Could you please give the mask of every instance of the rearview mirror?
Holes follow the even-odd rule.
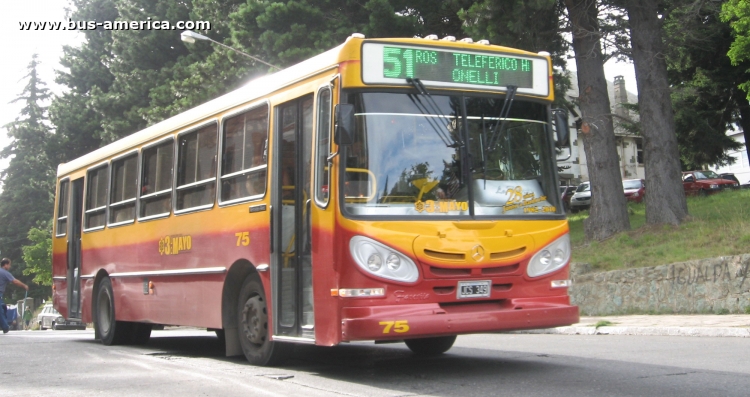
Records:
[[[557,135],[556,147],[570,147],[570,132],[568,124],[568,112],[564,109],[552,109],[553,113],[555,130]]]
[[[355,124],[354,105],[350,104],[337,104],[335,110],[335,121],[334,142],[338,145],[351,145],[353,142],[352,138],[354,131]]]

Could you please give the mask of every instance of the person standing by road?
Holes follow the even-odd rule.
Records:
[[[28,286],[15,278],[10,272],[11,260],[7,258],[3,258],[0,262],[0,326],[4,334],[9,331],[9,327],[6,316],[7,307],[2,299],[6,286],[11,283],[26,289],[28,291]]]
[[[31,323],[32,314],[31,309],[27,308],[25,308],[23,316],[23,318],[25,326],[25,330],[29,330],[30,328],[30,321]]]

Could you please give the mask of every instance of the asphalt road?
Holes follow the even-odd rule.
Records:
[[[283,368],[252,367],[240,358],[225,358],[216,336],[201,330],[174,329],[154,332],[148,345],[140,347],[123,346],[106,347],[94,341],[92,331],[19,331],[0,336],[0,396],[367,396],[745,396],[750,394],[750,338],[671,337],[659,336],[500,334],[460,336],[452,350],[440,357],[424,358],[415,356],[402,344],[353,343],[331,348],[298,345],[293,359]]]

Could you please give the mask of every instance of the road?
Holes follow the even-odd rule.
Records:
[[[448,354],[431,358],[416,357],[402,344],[351,343],[332,348],[298,345],[293,359],[283,368],[252,367],[239,357],[225,358],[215,335],[202,330],[169,329],[153,332],[149,345],[138,347],[126,346],[106,347],[93,340],[93,331],[16,331],[0,336],[0,396],[284,396],[660,396],[745,396],[750,394],[750,338],[652,337],[637,336],[492,334],[461,336]]]

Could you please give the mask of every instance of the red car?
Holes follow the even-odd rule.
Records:
[[[561,188],[560,186],[561,195],[561,199],[565,210],[567,211],[570,207],[570,202],[571,198],[574,194],[577,188],[577,186],[562,186]]]
[[[698,195],[703,196],[721,191],[727,188],[735,188],[740,187],[738,183],[734,181],[723,179],[713,171],[690,171],[688,172],[683,172],[682,178],[684,190],[686,195]]]
[[[643,201],[645,194],[645,182],[641,179],[632,179],[630,180],[623,180],[623,184],[624,194],[628,202],[629,201],[640,203]]]

